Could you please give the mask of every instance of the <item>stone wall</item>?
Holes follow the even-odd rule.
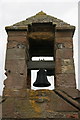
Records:
[[[11,89],[11,91],[17,89],[24,89],[31,88],[31,71],[29,70],[27,70],[27,62],[29,59],[29,43],[27,33],[27,29],[26,31],[24,30],[10,30],[6,33],[8,33],[8,42],[7,46],[6,61],[6,72],[7,78],[4,83],[5,85],[6,90],[4,90],[4,95],[8,95],[7,94]],[[54,74],[55,82],[55,88],[76,88],[75,71],[74,67],[73,52],[73,31],[71,30],[56,30],[55,35],[55,40],[54,44],[55,48],[54,48],[55,66],[55,76]]]
[[[74,67],[73,52],[73,41],[72,36],[73,38],[73,32],[71,31],[57,31],[55,34],[55,51],[56,49],[55,58],[55,82],[56,88],[76,88],[75,71]]]
[[[8,34],[8,42],[7,46],[6,61],[6,65],[5,67],[7,78],[4,82],[5,86],[4,95],[7,95],[8,94],[7,91],[9,92],[9,90],[23,89],[26,88],[27,84],[27,63],[26,65],[27,59],[27,55],[26,50],[28,46],[27,40],[26,35],[27,37],[27,32],[25,31],[9,31]]]

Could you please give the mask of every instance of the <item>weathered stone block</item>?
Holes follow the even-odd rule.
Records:
[[[6,60],[15,59],[25,59],[26,54],[26,50],[22,48],[21,49],[17,48],[13,48],[15,49],[8,49],[7,51]]]
[[[64,47],[67,48],[73,48],[73,43],[69,41],[70,42],[64,42]]]
[[[67,58],[65,59],[69,58],[69,59],[73,57],[73,50],[71,49],[65,49],[67,48],[63,49],[62,59],[63,58]]]
[[[76,86],[75,78],[75,74],[70,74],[66,73],[68,74],[56,74],[56,87],[57,87],[68,88],[66,89],[71,88],[75,88]]]
[[[73,57],[73,50],[72,49],[68,49],[65,48],[61,49],[57,49],[56,52],[56,58],[61,58],[62,59],[63,58],[68,59],[69,57],[69,59]]]
[[[12,48],[18,47],[17,46],[18,42],[16,41],[8,41],[7,48],[7,49]]]
[[[55,62],[55,71],[56,75],[58,73],[74,73],[75,71],[74,67],[74,63],[73,59],[65,59],[57,58]]]
[[[55,74],[60,73],[62,73],[61,64],[61,59],[59,57],[57,60],[56,58],[55,69]]]
[[[61,91],[65,92],[67,95],[74,99],[80,98],[80,91],[78,89],[74,89],[68,88],[70,89],[62,88]]]
[[[62,72],[63,73],[74,73],[75,72],[74,67],[73,65],[64,65],[66,66],[61,66]]]
[[[17,60],[13,59],[11,60],[6,61],[6,70],[8,73],[9,74],[16,73],[20,73],[18,74],[23,73],[23,75],[26,71],[26,65],[27,67],[25,59],[21,59],[23,60],[19,59]]]
[[[72,42],[64,42],[62,43],[56,43],[56,49],[69,48],[73,48],[73,46]]]
[[[21,74],[15,73],[16,74],[13,73],[9,75],[8,74],[8,79],[6,79],[5,84],[6,88],[11,89],[22,89],[27,87],[27,83],[26,78],[27,78],[27,74],[19,75]]]
[[[72,59],[62,59],[61,62],[62,60],[61,64],[64,65],[73,65],[74,64],[74,60]]]
[[[3,96],[9,97],[20,98],[27,97],[26,91],[29,89],[22,89],[24,88],[20,89],[15,88],[13,89],[9,88],[11,89],[8,88],[7,90],[7,87],[5,92],[4,90]]]
[[[72,37],[73,34],[72,31],[60,31],[55,33],[55,37]]]
[[[27,35],[27,31],[8,31],[8,35],[11,36],[26,36]]]
[[[23,42],[27,42],[27,40],[26,36],[9,36],[8,39],[8,41],[14,41]]]
[[[58,58],[62,58],[63,53],[62,49],[57,49],[56,52],[56,56],[55,54],[56,60]]]
[[[72,37],[56,37],[55,40],[57,43],[62,43],[69,42],[73,42],[72,39]]]
[[[6,63],[6,74],[8,78],[5,80],[4,84],[9,88],[14,88],[19,89],[24,87],[27,86],[27,80],[26,82],[27,76],[27,66],[25,60],[8,60]]]
[[[15,48],[19,48],[19,45],[24,47],[21,48],[26,48],[27,46],[26,42],[22,42],[12,41],[8,41],[7,47],[8,49],[11,48],[9,49]]]
[[[74,119],[78,119],[78,117],[79,119],[78,114],[74,114],[70,115],[72,114],[67,114],[66,116],[68,119],[73,118]]]

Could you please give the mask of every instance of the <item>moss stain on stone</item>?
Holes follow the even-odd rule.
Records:
[[[30,103],[35,112],[40,113],[41,111],[41,109],[39,105],[37,104],[36,103],[34,100],[29,100]]]

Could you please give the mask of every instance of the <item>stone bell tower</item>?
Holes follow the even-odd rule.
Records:
[[[11,26],[7,26],[6,29],[8,36],[7,50],[6,57],[6,65],[5,67],[7,79],[4,82],[5,88],[4,86],[3,95],[4,100],[3,105],[3,119],[8,118],[18,118],[35,119],[43,118],[47,120],[53,118],[57,118],[55,119],[62,118],[79,118],[78,112],[80,111],[80,106],[79,101],[78,103],[80,97],[79,92],[76,88],[75,71],[74,67],[73,50],[73,37],[75,29],[75,27],[69,24],[68,24],[61,20],[54,17],[50,16],[45,13],[41,11],[37,14],[36,15],[26,19],[26,20],[22,21]],[[54,76],[54,83],[55,89],[53,90],[44,89],[40,90],[31,90],[31,70],[38,70],[41,69],[45,69],[47,72],[47,76]],[[53,61],[34,61],[33,62],[32,57],[40,57],[38,56],[53,57]]]

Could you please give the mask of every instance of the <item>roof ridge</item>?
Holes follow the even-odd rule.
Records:
[[[29,24],[36,23],[40,23],[53,22],[51,23],[56,24],[56,28],[59,28],[64,29],[62,28],[67,29],[75,29],[75,27],[67,23],[60,19],[59,19],[56,17],[49,15],[48,16],[45,12],[41,11],[39,12],[35,15],[28,18],[27,19],[14,24],[13,25],[8,27],[10,29],[11,27],[11,29],[15,26],[19,27],[23,26],[27,26],[27,28]],[[17,29],[18,29],[18,28],[17,27]]]
[[[46,13],[41,10],[41,11],[36,14],[36,16],[39,15],[48,15]]]

